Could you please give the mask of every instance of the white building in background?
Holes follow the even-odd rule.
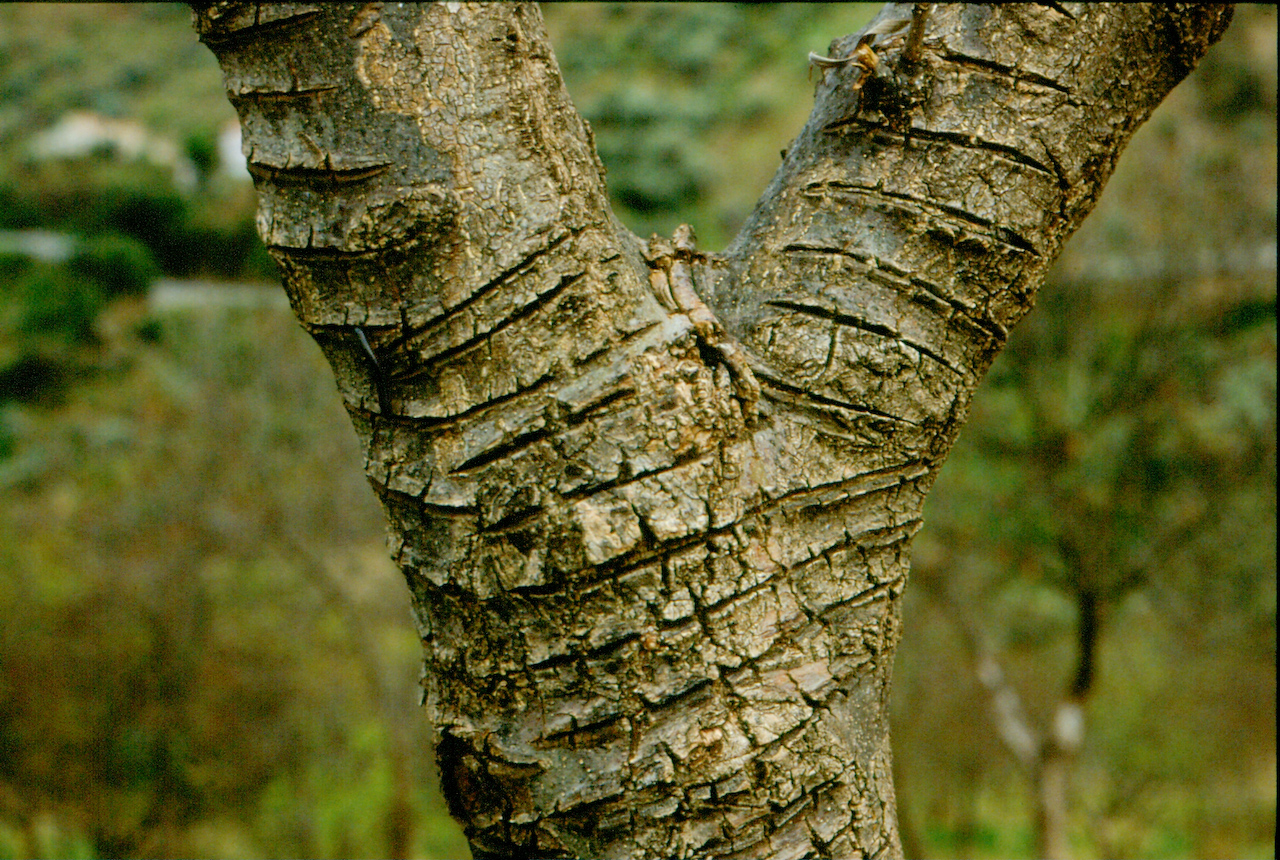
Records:
[[[217,138],[217,150],[219,162],[218,171],[224,175],[236,179],[251,180],[246,164],[246,158],[242,149],[242,135],[238,120],[228,120],[219,130]]]
[[[123,160],[147,159],[160,164],[170,163],[177,158],[176,148],[168,141],[153,141],[145,128],[130,120],[119,120],[84,111],[73,111],[64,114],[54,126],[35,135],[30,144],[31,152],[39,158],[73,158],[82,157],[107,147]]]
[[[154,134],[136,121],[111,118],[87,111],[73,111],[65,114],[55,125],[33,136],[29,144],[29,151],[35,159],[82,158],[105,149],[122,161],[144,160],[171,169],[175,186],[186,191],[193,190],[198,184],[197,172],[193,164],[172,140]],[[238,179],[250,179],[241,150],[240,124],[232,119],[220,129],[217,136],[217,151],[220,173]]]
[[[35,229],[0,230],[0,253],[24,255],[50,263],[63,263],[74,254],[77,246],[77,238],[71,235],[52,231]]]

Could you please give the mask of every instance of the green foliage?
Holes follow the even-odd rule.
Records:
[[[186,155],[198,173],[202,187],[206,183],[218,166],[218,153],[216,136],[212,130],[205,129],[189,134],[185,139],[183,148]]]
[[[190,134],[218,127],[235,116],[226,100],[221,72],[190,29],[190,10],[181,5],[162,3],[130,4],[81,3],[56,5],[16,3],[0,5],[0,104],[0,174],[15,175],[13,162],[24,152],[24,136],[53,124],[68,109],[89,109],[111,116],[135,118],[181,142]]]
[[[1032,314],[1020,324],[975,397],[971,417],[934,488],[913,554],[913,583],[904,612],[907,632],[895,669],[895,745],[903,819],[924,854],[998,857],[1030,853],[1030,847],[993,847],[983,835],[992,823],[1006,837],[1032,814],[1025,802],[983,809],[955,798],[995,796],[1026,781],[993,728],[990,697],[977,683],[973,666],[974,639],[997,652],[1034,728],[1043,731],[1077,672],[1080,594],[1095,593],[1103,609],[1084,739],[1073,784],[1071,838],[1079,856],[1272,856],[1275,819],[1275,541],[1276,397],[1274,94],[1235,116],[1221,110],[1223,64],[1249,61],[1250,44],[1274,45],[1275,9],[1239,7],[1234,25],[1205,68],[1179,87],[1127,150],[1098,210],[1072,240]]]
[[[108,298],[142,295],[159,275],[159,267],[146,245],[136,239],[121,234],[101,234],[83,242],[77,253],[69,262],[67,268],[73,273],[98,284]]]
[[[660,94],[631,89],[625,92],[606,96],[592,107],[600,157],[608,164],[621,165],[614,173],[610,189],[613,199],[642,219],[649,219],[658,214],[669,215],[700,203],[707,187],[708,165],[699,161],[700,147],[690,144],[687,130],[709,120],[703,105],[678,105]]]
[[[1104,856],[1172,856],[1209,854],[1197,817],[1232,818],[1237,833],[1260,833],[1274,816],[1274,801],[1244,792],[1232,809],[1195,807],[1203,784],[1219,780],[1238,786],[1273,764],[1275,617],[1275,326],[1254,300],[1199,307],[1177,298],[1186,285],[1157,288],[1060,282],[1048,285],[1039,309],[1019,328],[974,400],[973,413],[928,502],[928,522],[914,553],[915,592],[910,593],[897,692],[908,711],[896,723],[901,768],[938,774],[936,735],[922,733],[922,710],[942,709],[935,719],[947,720],[947,703],[913,677],[922,659],[945,661],[938,674],[974,677],[964,658],[922,637],[920,628],[966,616],[976,621],[977,637],[1001,655],[1036,725],[1042,728],[1076,672],[1079,594],[1095,593],[1104,604],[1089,722],[1080,801],[1101,822],[1077,836]],[[956,741],[996,764],[1004,754],[991,729]],[[972,791],[987,791],[1016,776],[997,764]],[[1132,816],[1147,823],[1138,837],[1116,824]],[[933,850],[947,854],[954,846],[926,833]],[[985,693],[975,689],[971,707],[986,713]],[[971,843],[981,856],[1006,856]],[[921,796],[947,791],[934,783]],[[920,604],[937,602],[936,616]]]
[[[415,855],[460,856],[466,847],[438,835],[447,818],[440,799],[417,788],[432,784],[429,729],[413,704],[417,656],[402,583],[380,546],[381,515],[358,470],[359,455],[317,351],[285,311],[162,318],[158,342],[129,340],[133,326],[116,326],[112,347],[136,356],[124,372],[89,381],[58,411],[27,411],[8,428],[15,460],[41,452],[40,479],[0,485],[6,504],[0,506],[0,616],[21,621],[0,626],[0,849],[13,856],[389,856],[396,837]],[[325,494],[312,488],[336,479]]]
[[[608,187],[619,217],[638,234],[670,234],[681,221],[694,224],[703,248],[725,245],[741,225],[778,164],[778,150],[800,126],[812,103],[806,75],[807,49],[825,50],[831,38],[856,30],[874,15],[876,4],[682,4],[636,3],[572,4],[549,3],[542,7],[570,93],[594,132],[598,151],[608,170]]]
[[[251,188],[245,188],[242,192],[219,206],[211,205],[196,212],[184,239],[188,252],[189,274],[210,276],[218,279],[266,282],[279,282],[279,275],[275,264],[258,235],[253,216],[253,196]]]
[[[166,272],[180,274],[190,270],[189,260],[192,254],[185,241],[190,215],[190,203],[172,187],[131,185],[110,185],[94,190],[85,210],[76,210],[59,226],[91,235],[112,232],[131,237],[152,250]]]
[[[30,351],[0,365],[0,404],[7,401],[30,402],[43,401],[53,403],[60,401],[70,381],[70,372],[66,363],[57,357]],[[0,429],[0,461],[13,452],[12,438],[4,429]]]
[[[26,272],[14,285],[14,295],[22,309],[18,329],[19,333],[35,339],[52,341],[69,346],[90,343],[94,339],[93,324],[105,300],[102,288],[94,281],[76,272],[57,266],[38,264]]]
[[[168,173],[144,164],[119,164],[112,161],[47,162],[30,168],[22,186],[0,184],[0,228],[48,228],[95,239],[113,236],[134,240],[154,259],[154,267],[170,277],[209,275],[229,279],[276,280],[275,268],[257,235],[253,217],[255,202],[251,187],[223,187],[197,199],[175,190]],[[146,271],[153,268],[134,250],[134,262]],[[114,253],[126,253],[121,246]]]
[[[19,185],[11,180],[0,178],[0,228],[13,229],[31,228],[39,226],[42,221],[40,203],[30,195],[22,192]]]
[[[91,370],[95,362],[93,352],[98,343],[97,322],[109,300],[144,293],[158,271],[145,245],[127,237],[108,233],[85,241],[66,264],[50,264],[15,255],[0,257],[0,282],[7,284],[0,296],[0,402],[58,402],[71,382]],[[0,460],[6,455],[6,446],[0,444]]]

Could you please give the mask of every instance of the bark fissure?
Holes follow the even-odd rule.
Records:
[[[829,133],[845,130],[888,137],[899,137],[904,144],[914,139],[944,144],[950,147],[963,148],[992,153],[1006,158],[1016,163],[1048,175],[1054,175],[1052,169],[1018,148],[969,134],[950,131],[916,128],[900,131],[885,123],[859,117],[851,117],[834,122],[823,129]]]
[[[891,191],[881,187],[840,181],[829,181],[808,186],[804,191],[811,196],[842,195],[865,196],[879,200],[901,200],[904,211],[917,212],[927,212],[937,217],[941,215],[949,216],[969,228],[979,228],[982,235],[1034,256],[1041,256],[1031,242],[1010,228],[999,225],[991,219],[960,207],[905,193]]]
[[[790,385],[757,369],[756,376],[775,392],[793,395],[798,398],[858,415],[871,416],[875,418],[915,425],[919,423],[903,417],[886,413],[864,404],[855,404],[828,397],[798,386]],[[766,390],[763,395],[772,399],[779,400],[776,394]]]
[[[546,440],[555,436],[556,432],[549,429],[541,429],[519,435],[503,443],[487,449],[469,458],[451,469],[450,473],[456,475],[475,470],[488,464],[511,456],[539,442]]]
[[[766,305],[830,320],[840,325],[856,328],[884,337],[898,341],[940,364],[959,376],[964,376],[965,372],[928,347],[907,338],[891,328],[859,317],[842,313],[823,306],[788,300],[769,300]]]
[[[253,14],[252,22],[237,27],[229,21],[225,28],[215,32],[203,32],[200,37],[210,49],[219,52],[223,51],[264,38],[274,38],[288,35],[290,31],[299,29],[319,15],[319,10],[313,7],[301,9],[277,18],[260,19],[263,8],[255,4],[248,4]]]
[[[946,62],[988,71],[992,71],[1016,81],[1029,83],[1070,97],[1073,93],[1070,87],[1050,78],[1031,71],[1004,64],[994,60],[964,54],[951,49],[944,49],[940,54],[940,58]],[[1044,4],[1052,8],[1049,4]]]
[[[564,493],[562,497],[570,502],[584,499],[614,490],[620,489],[691,465],[711,462],[716,456],[716,452],[700,452],[678,457],[668,464],[650,470],[638,472],[597,484],[583,486]]]
[[[252,101],[269,102],[275,100],[304,99],[335,92],[339,88],[337,84],[316,84],[288,90],[273,89],[243,89],[226,94],[233,105],[239,106],[241,102],[247,103]]]
[[[421,501],[414,497],[409,498],[419,504],[424,514],[436,517],[447,517],[471,519],[479,515],[479,508],[475,506],[450,506]],[[388,490],[388,494],[394,494],[395,490]]]
[[[303,166],[274,168],[254,162],[247,162],[247,168],[252,177],[259,182],[270,182],[280,187],[303,186],[312,191],[322,191],[328,188],[363,184],[384,174],[393,166],[388,163],[382,163],[350,168],[314,167]]]
[[[554,286],[534,295],[532,300],[518,307],[509,315],[492,321],[486,329],[454,345],[433,353],[420,352],[416,354],[413,366],[408,369],[393,370],[388,376],[389,382],[406,383],[433,372],[436,366],[486,343],[509,327],[537,314],[557,298],[567,289],[580,281],[584,274],[564,275]]]
[[[394,424],[407,429],[429,429],[433,431],[447,430],[478,418],[483,419],[486,413],[500,408],[512,402],[530,398],[535,395],[548,389],[555,380],[554,376],[548,373],[535,380],[532,384],[475,404],[463,411],[455,414],[443,416],[426,416],[409,418],[392,414],[380,414],[377,419],[380,424]]]
[[[412,326],[406,326],[398,336],[387,343],[386,347],[393,351],[402,349],[409,341],[447,323],[460,312],[466,310],[499,289],[510,284],[516,277],[526,275],[534,270],[535,263],[551,254],[572,236],[568,233],[554,237],[551,241],[535,250],[513,265],[502,271],[456,303],[445,306],[443,314],[415,322]]]
[[[377,247],[352,249],[329,245],[318,246],[309,244],[293,245],[274,243],[267,243],[266,248],[280,259],[287,259],[294,262],[322,263],[349,260],[378,260],[389,252],[413,250],[422,241],[419,235],[411,235]],[[270,169],[264,166],[256,172],[250,168],[250,173],[261,178],[267,178],[287,171]],[[321,169],[311,169],[310,174],[315,178],[326,172]],[[294,175],[302,175],[306,170],[299,168],[294,170]],[[330,183],[330,187],[335,187],[341,183]],[[315,191],[325,190],[321,187]]]

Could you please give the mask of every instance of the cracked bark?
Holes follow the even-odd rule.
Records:
[[[969,397],[1067,237],[1089,212],[1129,136],[1226,27],[1228,8],[1164,5],[940,6],[930,19],[919,61],[899,67],[900,39],[877,47],[888,73],[851,87],[848,68],[824,69],[811,116],[739,237],[721,254],[700,253],[679,233],[670,253],[629,233],[611,213],[590,131],[568,100],[536,6],[444,3],[342,5],[199,3],[195,28],[221,62],[260,196],[259,230],[277,260],[295,313],[326,354],[366,455],[366,472],[389,517],[391,553],[405,573],[422,633],[425,706],[440,732],[438,752],[445,793],[477,856],[899,856],[886,705],[909,549],[925,495],[966,414]],[[830,56],[846,56],[857,34],[834,42]]]

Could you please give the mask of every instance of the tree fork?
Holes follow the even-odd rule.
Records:
[[[880,27],[867,43],[877,62],[824,69],[811,116],[742,232],[722,255],[696,251],[686,230],[667,244],[635,238],[612,214],[589,128],[571,106],[536,6],[447,4],[196,4],[195,27],[221,63],[260,197],[258,228],[279,265],[295,313],[326,354],[366,455],[366,472],[389,517],[391,550],[411,589],[425,652],[425,705],[438,730],[443,789],[477,856],[899,856],[886,705],[908,555],[926,493],[965,416],[970,396],[1069,234],[1089,212],[1130,134],[1226,28],[1230,8],[1171,5],[938,6],[910,63],[898,62],[905,41],[897,27]],[[858,33],[832,43],[830,57],[850,55]],[[884,14],[910,20],[910,5]]]

